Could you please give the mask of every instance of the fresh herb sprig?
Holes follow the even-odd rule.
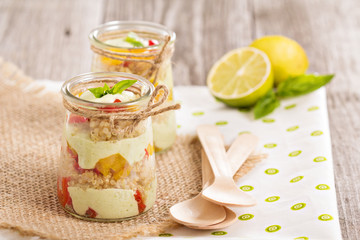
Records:
[[[138,81],[136,80],[125,80],[121,81],[116,84],[111,88],[105,83],[103,87],[91,88],[87,89],[97,98],[100,98],[104,96],[105,95],[110,94],[114,95],[115,94],[120,94],[125,90],[130,87]]]
[[[272,89],[266,94],[258,100],[254,107],[254,116],[256,120],[267,115],[274,111],[278,107],[280,106],[280,101],[282,98],[293,97],[302,95],[307,94],[318,89],[323,86],[330,82],[335,75],[334,74],[328,75],[319,75],[319,76],[311,74],[307,75],[306,74],[295,77],[292,77],[280,83],[275,91]]]
[[[130,32],[125,39],[125,42],[127,42],[131,44],[135,47],[144,47],[143,43],[140,41],[138,36],[134,32]]]

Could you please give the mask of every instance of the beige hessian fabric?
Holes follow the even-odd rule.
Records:
[[[171,150],[157,157],[158,184],[157,199],[154,207],[144,215],[134,219],[117,223],[104,223],[83,221],[66,214],[58,202],[56,195],[56,179],[57,161],[60,149],[60,141],[63,118],[63,109],[60,94],[43,93],[42,87],[33,86],[33,80],[26,76],[14,65],[5,61],[0,58],[0,227],[16,229],[23,234],[30,235],[35,235],[51,239],[125,239],[139,234],[149,236],[165,232],[168,228],[178,226],[169,217],[168,210],[173,204],[189,198],[201,189],[200,144],[196,139],[180,135]],[[247,165],[241,170],[243,174],[251,168],[255,161],[248,160]]]

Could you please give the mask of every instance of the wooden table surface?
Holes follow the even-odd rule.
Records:
[[[177,33],[176,51],[173,59],[175,85],[204,85],[208,71],[214,62],[229,50],[247,45],[256,38],[265,35],[281,34],[293,38],[305,48],[310,61],[309,72],[335,73],[336,77],[327,88],[329,113],[332,141],[338,204],[343,239],[360,239],[360,78],[360,1],[310,0],[192,0],[75,0],[0,0],[0,56],[18,65],[29,75],[37,79],[50,79],[61,81],[90,70],[91,54],[87,37],[90,30],[100,24],[112,20],[144,20],[157,22],[165,25]]]

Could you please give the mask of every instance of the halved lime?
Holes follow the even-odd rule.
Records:
[[[263,51],[250,47],[246,47],[244,48],[236,49],[225,54],[221,59],[216,62],[209,72],[207,80],[207,84],[212,94],[219,100],[232,107],[245,107],[254,105],[258,99],[267,93],[273,86],[273,73],[270,61],[267,55]]]

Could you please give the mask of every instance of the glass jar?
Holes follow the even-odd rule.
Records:
[[[139,75],[149,80],[155,87],[159,84],[163,84],[169,89],[170,93],[167,100],[168,105],[173,104],[173,81],[171,59],[173,53],[176,34],[165,27],[161,25],[149,22],[113,21],[100,26],[92,31],[89,36],[91,47],[94,52],[91,71],[95,72],[102,71],[106,71],[125,72]],[[158,152],[168,149],[174,143],[176,136],[176,124],[174,111],[168,111],[153,118],[153,126],[155,151]],[[143,46],[134,46],[124,41],[129,35],[129,33],[134,34],[146,44],[140,44]]]
[[[77,76],[65,82],[62,87],[62,92],[66,113],[58,174],[57,192],[60,203],[67,212],[81,219],[103,221],[116,221],[136,216],[149,210],[155,202],[156,194],[155,158],[153,144],[153,135],[150,116],[139,120],[131,117],[140,112],[148,106],[154,87],[148,80],[136,75],[125,73],[107,73],[89,73]],[[125,90],[122,94],[135,96],[134,100],[110,103],[96,102],[83,99],[81,95],[90,88],[102,87],[105,83],[111,88],[114,84],[126,80],[137,80],[134,85]]]

